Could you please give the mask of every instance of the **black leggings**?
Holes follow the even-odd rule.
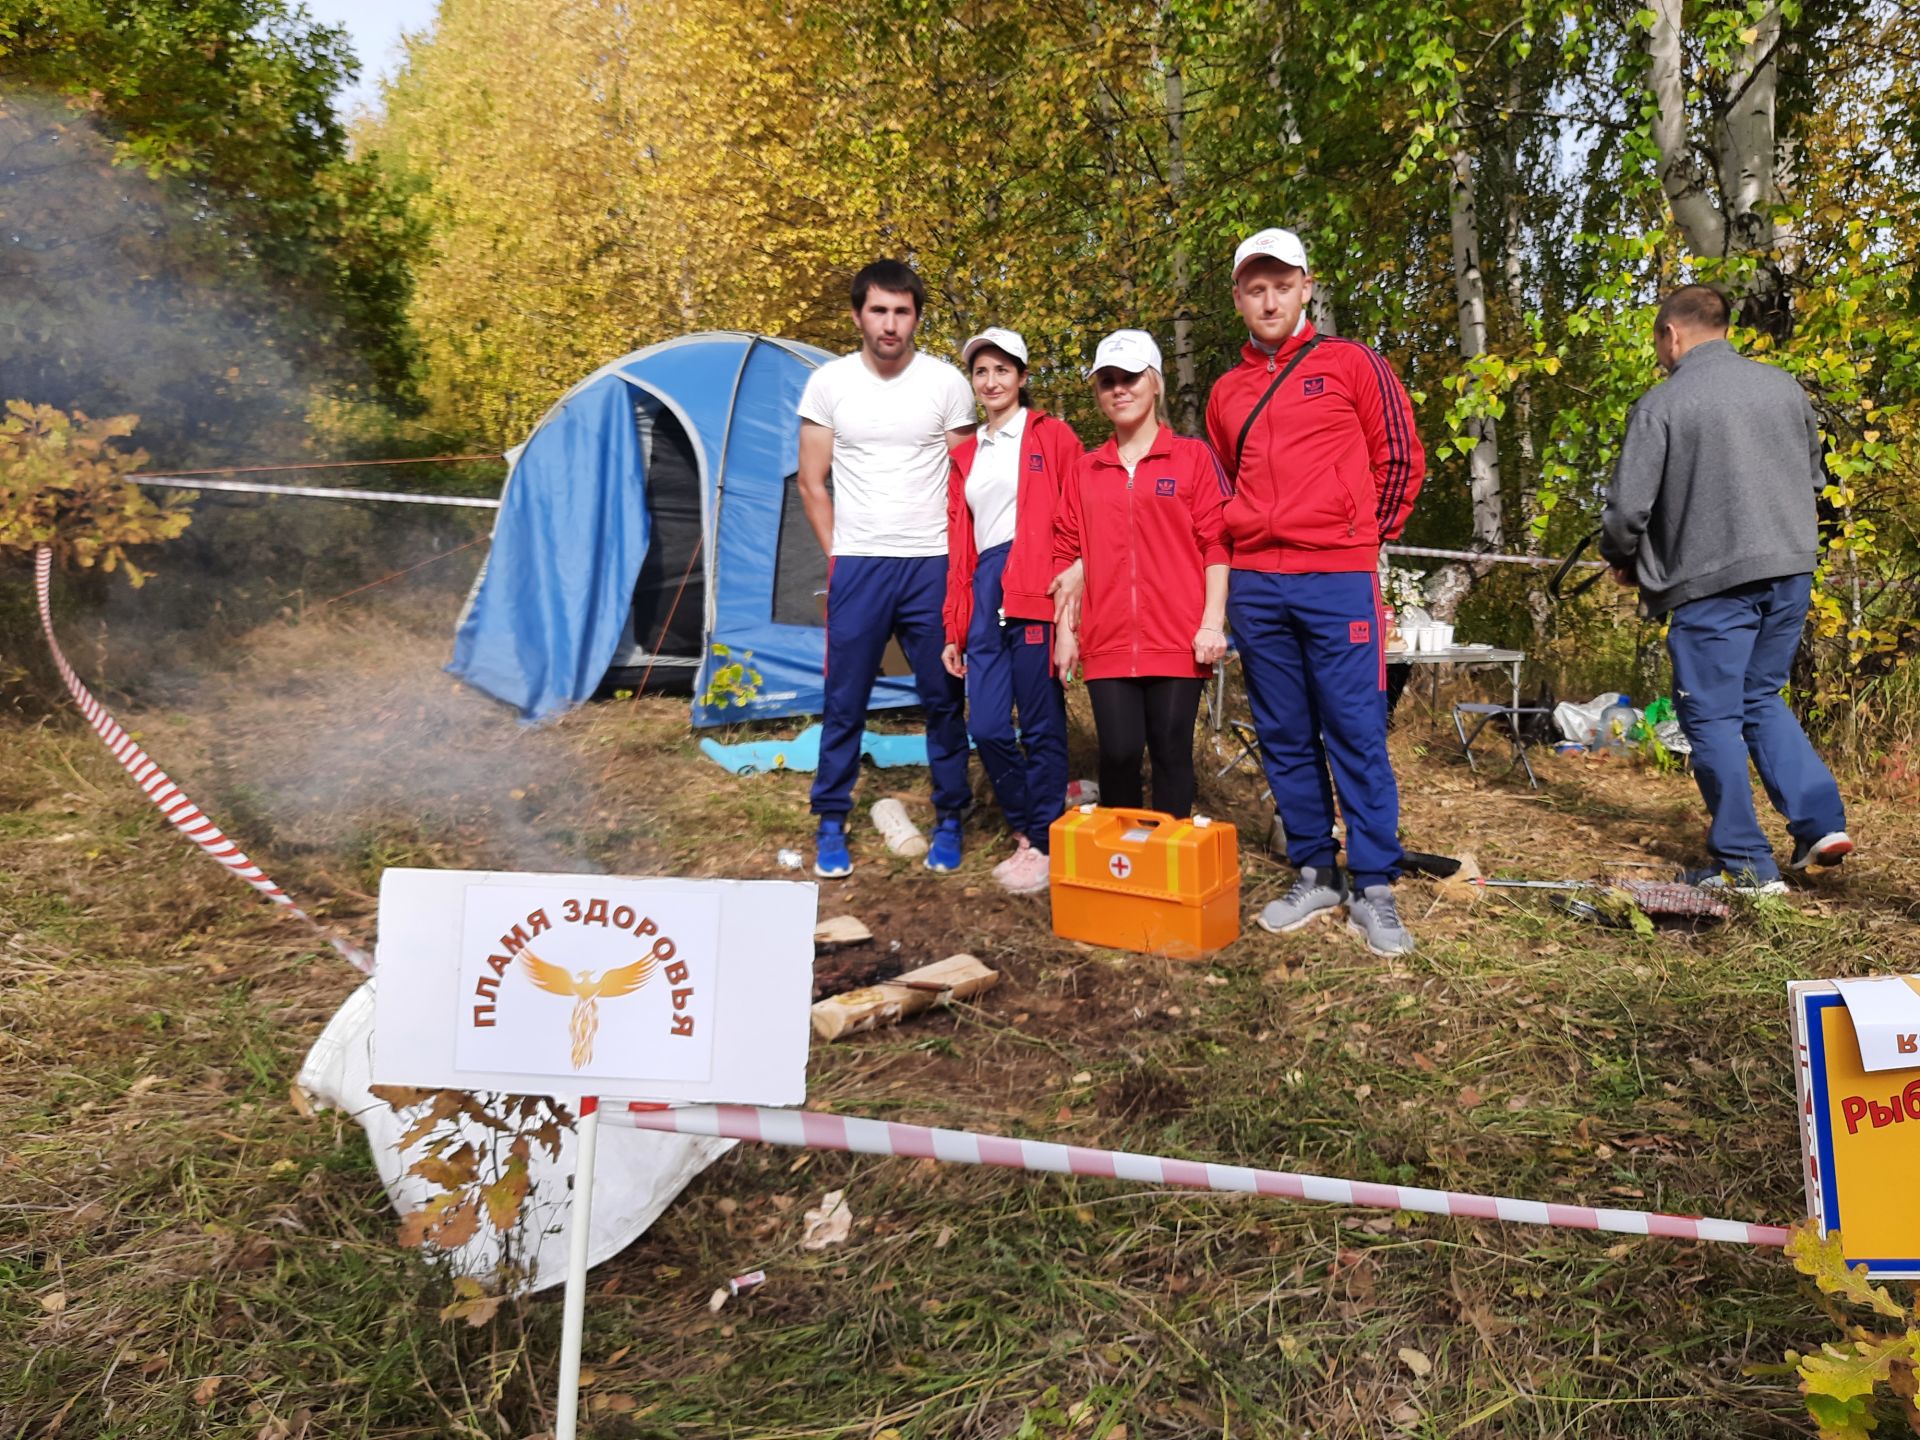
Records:
[[[1088,680],[1098,744],[1100,804],[1138,808],[1143,805],[1142,750],[1151,754],[1153,809],[1178,817],[1190,816],[1195,792],[1193,733],[1204,680],[1186,677],[1147,677]]]

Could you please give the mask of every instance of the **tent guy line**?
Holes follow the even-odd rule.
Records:
[[[170,488],[315,498],[408,503],[498,510],[503,502],[497,498],[445,496],[342,488],[289,486],[213,480],[195,480],[171,476],[141,476],[137,483]],[[1517,564],[1539,567],[1554,566],[1561,563],[1559,558],[1417,546],[1385,545],[1382,552],[1394,556]],[[1606,568],[1603,561],[1591,560],[1575,562],[1584,567]]]
[[[276,485],[208,479],[195,479],[170,476],[141,476],[136,478],[140,485],[200,491],[210,490],[239,493],[314,498],[407,503],[498,510],[503,502],[497,498],[430,495],[412,493],[341,488]]]

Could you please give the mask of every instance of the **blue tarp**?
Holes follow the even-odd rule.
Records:
[[[712,332],[665,342],[624,357],[584,380],[535,428],[513,465],[486,570],[456,636],[452,672],[538,721],[591,697],[607,671],[629,612],[650,533],[637,410],[665,410],[688,432],[700,464],[705,536],[702,555],[664,557],[676,577],[692,559],[706,574],[702,656],[693,691],[695,725],[817,714],[821,708],[826,632],[817,624],[776,622],[774,599],[782,517],[800,504],[791,479],[798,466],[798,401],[811,369],[833,357],[816,347],[740,333]],[[762,677],[744,704],[703,704],[713,669],[742,658]],[[874,709],[917,703],[910,678],[881,679],[874,690]]]
[[[529,721],[547,718],[590,696],[604,675],[621,633],[650,534],[641,457],[629,388],[616,383],[588,386],[569,397],[537,429],[513,464],[479,591],[457,633],[451,670],[469,683],[518,709]]]

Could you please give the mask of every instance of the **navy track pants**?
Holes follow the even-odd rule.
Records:
[[[972,616],[966,640],[968,727],[1009,827],[1044,853],[1048,847],[1048,827],[1064,810],[1068,771],[1064,694],[1051,668],[1053,624],[1001,617],[1002,578],[1011,542],[981,552],[974,579]]]
[[[1347,860],[1356,888],[1393,881],[1402,862],[1397,785],[1387,754],[1384,653],[1376,575],[1372,572],[1292,574],[1234,570],[1230,577],[1227,616],[1242,665],[1265,770],[1286,835],[1289,863],[1323,869],[1335,863],[1340,849],[1334,835],[1336,793],[1345,823]]]
[[[1713,860],[1732,872],[1750,871],[1763,882],[1779,878],[1777,860],[1756,816],[1748,768],[1750,756],[1774,808],[1785,817],[1792,837],[1811,843],[1846,827],[1844,807],[1836,782],[1782,698],[1809,606],[1811,577],[1805,574],[1755,582],[1677,606],[1671,614],[1668,644],[1673,667],[1675,711],[1692,747],[1691,766],[1711,817],[1708,847]]]
[[[939,817],[963,815],[971,800],[962,685],[942,665],[947,556],[914,557],[838,556],[831,563],[828,592],[827,653],[819,763],[810,798],[815,815],[844,820],[851,808],[869,702],[889,638],[897,635],[913,674],[924,713],[934,803]]]

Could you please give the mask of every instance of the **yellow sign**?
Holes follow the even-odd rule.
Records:
[[[1849,1264],[1865,1263],[1876,1279],[1920,1279],[1920,1110],[1920,1067],[1867,1069],[1855,1026],[1871,1026],[1875,1017],[1851,1013],[1840,989],[1828,982],[1798,982],[1790,987],[1797,1052],[1798,1085],[1810,1215],[1828,1232],[1839,1231]]]

